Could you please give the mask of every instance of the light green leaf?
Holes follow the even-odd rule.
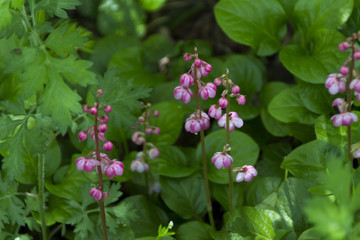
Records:
[[[179,215],[184,219],[189,219],[193,217],[201,217],[205,213],[206,209],[206,202],[204,185],[204,181],[200,174],[196,174],[189,177],[178,179],[180,178],[175,179],[163,177],[160,178],[160,182],[162,187],[161,197],[165,203],[168,207]]]
[[[241,167],[244,165],[253,165],[256,163],[259,153],[259,148],[255,141],[246,134],[239,131],[234,131],[230,133],[231,155],[233,158],[232,168],[237,167]],[[209,180],[215,183],[224,184],[229,184],[228,169],[218,169],[211,163],[211,159],[215,152],[222,152],[224,147],[226,143],[226,130],[219,130],[211,133],[205,137],[205,157],[207,161],[208,169],[208,176]],[[201,147],[199,143],[196,152],[196,159],[201,163]]]
[[[281,38],[284,36],[286,28],[286,15],[284,10],[278,1],[274,0],[260,0],[256,1],[246,0],[220,0],[215,7],[215,16],[218,23],[225,33],[233,40],[250,46],[254,49],[257,55],[264,56],[271,55],[281,48]]]
[[[55,15],[60,18],[67,18],[68,16],[65,10],[73,10],[82,3],[78,0],[41,0],[36,6],[37,9],[44,9],[51,17]]]

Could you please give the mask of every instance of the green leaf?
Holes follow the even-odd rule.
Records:
[[[184,114],[189,110],[186,106],[171,102],[162,102],[152,106],[151,110],[158,110],[160,114],[159,117],[152,117],[150,121],[150,126],[155,126],[160,128],[161,132],[159,135],[150,135],[148,140],[156,145],[159,144],[165,144],[169,145],[174,144],[177,140],[183,128],[184,123],[183,118],[184,120]]]
[[[216,201],[220,203],[223,208],[227,211],[229,211],[229,185],[225,184],[214,184],[216,183],[212,184],[213,188],[213,194]],[[243,201],[243,189],[242,185],[238,184],[234,184],[233,187],[233,208],[236,208],[242,205]]]
[[[161,197],[165,203],[168,207],[179,215],[184,219],[189,219],[193,217],[199,217],[206,212],[206,201],[205,194],[204,183],[203,179],[200,174],[195,174],[188,177],[179,179],[180,178],[175,179],[163,177],[160,178],[160,182],[162,187]]]
[[[319,29],[323,28],[336,29],[340,25],[346,22],[350,15],[352,11],[353,5],[353,0],[322,0],[316,1],[298,0],[295,6],[294,13],[298,27],[305,33],[311,35]],[[335,12],[338,13],[332,17],[328,17]]]
[[[132,81],[124,80],[122,77],[121,79],[115,75],[115,71],[108,71],[99,81],[99,88],[103,89],[104,93],[100,99],[100,103],[104,105],[109,105],[112,107],[112,111],[109,115],[110,121],[114,123],[115,126],[119,128],[124,127],[129,127],[133,126],[136,122],[136,118],[130,114],[133,111],[142,108],[138,100],[143,99],[149,97],[150,89],[142,86],[134,88]]]
[[[129,197],[123,200],[116,206],[111,208],[117,218],[118,218],[127,225],[133,230],[137,238],[141,237],[150,236],[156,236],[158,227],[160,224],[165,225],[168,223],[168,218],[166,214],[162,209],[148,201],[144,195],[138,195]]]
[[[176,236],[178,240],[207,240],[212,239],[209,233],[212,229],[209,225],[202,222],[194,221],[190,222],[188,222],[183,224],[179,227],[177,231]]]
[[[278,82],[274,81],[276,82],[271,82],[267,83],[261,91],[260,96],[260,98],[262,105],[267,106],[269,106],[268,105],[274,97],[282,91],[291,87],[292,86],[283,82]]]
[[[41,0],[36,6],[37,9],[44,9],[51,17],[55,15],[60,18],[67,18],[68,16],[65,10],[73,10],[82,3],[78,0]]]
[[[275,239],[276,234],[277,226],[281,220],[281,216],[276,212],[271,210],[259,209],[251,207],[241,207],[243,208],[236,209],[227,223],[226,227],[230,234],[232,239],[257,239],[270,240]]]
[[[266,177],[258,176],[249,184],[248,189],[246,196],[246,199],[247,205],[254,206],[255,206],[261,203],[270,195],[275,191],[276,191],[281,183],[282,179],[278,177]]]
[[[131,47],[118,51],[111,59],[109,65],[109,69],[116,68],[118,76],[125,80],[133,79],[136,86],[143,85],[150,87],[154,86],[160,83],[165,81],[165,75],[158,73],[152,73],[148,71],[144,68],[143,58],[143,54],[144,54],[142,49],[138,47]]]
[[[343,42],[345,39],[343,35],[334,30],[320,29],[307,39],[307,44],[304,46],[293,44],[285,46],[280,52],[280,59],[284,66],[293,74],[300,79],[310,83],[324,83],[328,74],[331,73],[338,72],[340,67],[346,61],[347,53],[342,52],[337,49],[339,42]]]
[[[290,134],[288,133],[290,132],[288,124],[286,123],[281,122],[276,119],[271,115],[270,114],[267,109],[262,109],[261,114],[261,119],[264,126],[267,131],[273,135],[277,137],[283,137]]]
[[[305,107],[311,111],[318,114],[327,114],[333,111],[332,104],[332,100],[327,90],[324,86],[323,84],[313,84],[302,81],[298,81],[298,84],[299,94]]]
[[[299,89],[296,85],[296,87],[289,88],[282,91],[277,95],[273,98],[268,107],[269,113],[276,119],[283,122],[288,123],[295,122],[297,123],[310,124],[314,123],[317,116],[316,114],[308,110],[304,105],[300,96]]]
[[[241,43],[251,46],[255,51],[257,55],[264,56],[271,55],[281,48],[281,38],[284,37],[286,28],[286,14],[279,2],[275,0],[259,0],[255,2],[250,0],[243,0],[239,1],[229,0],[222,0],[215,5],[215,16],[219,25],[228,36],[235,41]]]
[[[140,4],[144,10],[152,12],[152,11],[156,11],[160,9],[166,2],[166,0],[140,0]]]
[[[5,1],[1,1],[0,6],[0,17],[1,15],[0,22],[0,30],[1,30],[5,27],[10,24],[12,20],[12,16],[11,11],[9,7],[10,3],[10,1],[6,0]]]
[[[302,210],[305,205],[306,199],[310,198],[311,194],[307,190],[310,186],[310,184],[299,179],[295,178],[287,178],[281,185],[277,192],[276,210],[283,218],[287,226],[293,229],[297,235],[299,235],[308,228],[308,225],[306,217]]]
[[[293,150],[284,160],[281,165],[281,167],[287,170],[296,177],[306,180],[314,182],[318,177],[318,173],[324,171],[326,164],[327,160],[331,157],[342,157],[338,148],[335,146],[323,141],[319,140],[315,140],[308,143],[302,145]]]
[[[167,145],[163,147],[158,147],[160,152],[160,156],[158,158],[152,159],[148,162],[150,166],[151,170],[160,175],[168,177],[177,178],[185,177],[190,175],[194,173],[198,168],[197,162],[193,160],[193,156],[189,154],[185,155],[179,148],[172,146]],[[195,149],[191,149],[190,153],[195,152]]]
[[[359,24],[358,24],[360,21],[360,1],[358,0],[354,0],[354,5],[352,13],[350,17],[345,24],[344,24],[340,27],[340,31],[346,36],[351,36],[353,32],[354,33],[355,33],[359,31]]]
[[[232,168],[237,167],[241,167],[244,165],[253,165],[256,163],[259,153],[259,148],[255,141],[246,134],[239,131],[234,131],[230,133],[231,155],[233,158]],[[207,161],[208,169],[208,179],[214,183],[225,184],[229,183],[228,169],[218,169],[211,163],[211,159],[215,152],[222,152],[224,147],[226,143],[226,130],[219,130],[213,132],[209,134],[205,137],[205,157]],[[199,144],[196,151],[196,159],[201,163],[201,145]]]
[[[322,239],[320,234],[315,230],[317,229],[311,228],[305,231],[299,236],[298,240],[317,240]]]

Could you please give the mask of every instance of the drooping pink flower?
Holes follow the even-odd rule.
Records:
[[[355,52],[354,57],[355,60],[359,60],[360,58],[360,51],[356,51],[358,52]]]
[[[160,152],[159,152],[158,148],[152,147],[154,148],[151,148],[148,152],[148,154],[151,159],[155,159],[155,158],[159,157]]]
[[[207,83],[206,85],[200,88],[198,93],[201,97],[201,98],[205,100],[209,98],[210,96],[210,98],[214,98],[216,94],[216,85],[212,83]]]
[[[98,131],[98,135],[99,141],[103,141],[105,140],[105,136],[104,132]],[[93,126],[91,130],[90,129],[90,134],[93,141],[95,141],[95,132]]]
[[[358,149],[356,149],[353,153],[353,157],[356,158],[360,158],[360,148]]]
[[[109,122],[109,119],[107,115],[104,115],[100,117],[100,122],[101,124],[105,124]]]
[[[201,129],[206,130],[210,127],[210,117],[203,111],[201,111],[201,115],[200,124]]]
[[[246,102],[246,97],[243,95],[238,95],[236,99],[239,105],[244,105]]]
[[[344,51],[348,49],[350,46],[347,42],[342,42],[338,45],[338,49],[341,51]]]
[[[89,159],[84,157],[80,157],[76,159],[75,163],[79,171],[84,170],[87,172],[92,172],[94,170],[95,166],[98,166],[102,164],[98,161],[93,159]]]
[[[159,127],[154,127],[152,130],[152,134],[157,135],[159,135],[161,131]]]
[[[159,111],[158,110],[154,110],[153,115],[154,117],[158,117],[159,115]]]
[[[145,137],[143,132],[138,131],[134,133],[133,132],[132,139],[132,140],[135,144],[140,145],[144,144],[145,140]]]
[[[345,66],[345,65],[340,68],[340,72],[343,76],[344,75],[348,74],[349,70],[348,66]]]
[[[189,53],[185,53],[183,57],[184,60],[187,61],[191,61],[191,59],[192,59],[194,55]]]
[[[216,105],[211,105],[211,107],[210,107],[208,112],[209,116],[215,119],[219,119],[221,117],[222,113],[222,108],[220,106]]]
[[[97,114],[97,110],[96,107],[93,107],[90,109],[90,113],[93,115]]]
[[[248,165],[244,165],[241,169],[239,173],[237,174],[236,178],[236,182],[242,182],[244,179],[247,182],[249,182],[254,178],[252,177],[257,176],[257,171],[254,166]]]
[[[354,91],[359,92],[360,92],[360,80],[359,78],[355,78],[357,79],[352,80],[349,87],[351,88],[349,89],[354,89]]]
[[[211,160],[211,161],[215,166],[218,169],[224,168],[222,167],[228,168],[230,167],[233,161],[233,159],[229,154],[221,152],[216,152],[213,156]]]
[[[325,83],[326,88],[328,88],[330,94],[334,95],[340,92],[341,93],[343,93],[346,89],[346,81],[347,81],[346,77],[341,74],[335,73],[328,75],[328,76]]]
[[[178,100],[181,99],[184,103],[188,103],[191,99],[193,97],[193,93],[192,90],[186,87],[181,86],[177,86],[174,90],[174,98]]]
[[[219,86],[222,82],[223,81],[219,78],[215,78],[214,80],[214,84],[217,86]]]
[[[103,195],[103,192],[97,188],[91,188],[89,192],[90,196],[92,196],[96,201],[100,201],[98,200],[102,199]]]
[[[234,94],[238,94],[240,91],[240,87],[238,85],[234,85],[232,88],[232,93]]]
[[[236,129],[235,128],[235,127],[240,128],[243,126],[243,121],[238,115],[236,112],[230,112],[229,115],[229,130],[230,132]],[[223,128],[227,129],[226,122],[226,114],[224,114],[218,121],[218,125],[221,127],[225,127]]]
[[[194,133],[198,133],[201,129],[200,123],[200,119],[192,118],[191,119],[191,115],[187,120],[186,118],[185,127],[186,131],[189,132]]]
[[[136,171],[140,173],[145,172],[143,171],[147,171],[149,170],[149,166],[144,162],[138,160],[134,160],[134,162],[133,160],[130,167],[132,171]]]
[[[224,96],[220,98],[218,102],[220,107],[222,108],[226,108],[228,104],[228,99],[227,101],[226,96],[225,98]]]
[[[180,80],[180,84],[185,87],[188,87],[193,85],[194,83],[194,79],[190,74],[186,73],[185,73],[181,75]]]
[[[332,102],[332,106],[336,106],[338,109],[340,113],[342,113],[346,112],[346,101],[342,98],[337,98]]]
[[[112,151],[113,147],[113,145],[110,141],[106,141],[103,145],[104,152],[105,151],[109,152]]]
[[[104,109],[105,112],[110,113],[112,111],[112,107],[110,105],[106,105]]]
[[[78,137],[80,141],[83,141],[87,139],[87,133],[83,131],[79,133]]]
[[[347,112],[343,113],[337,114],[331,117],[332,122],[333,120],[333,125],[336,127],[343,126],[347,126],[351,125],[352,122],[357,122],[358,120],[358,119],[357,115],[351,112]]]
[[[107,128],[107,125],[105,124],[100,124],[98,130],[103,133],[106,132]]]
[[[109,165],[105,168],[105,172],[108,178],[112,178],[116,175],[121,176],[123,174],[124,164],[121,162],[114,159],[110,165]]]

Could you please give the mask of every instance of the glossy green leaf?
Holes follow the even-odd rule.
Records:
[[[186,155],[178,148],[174,146],[170,146],[166,145],[168,146],[159,147],[160,155],[158,158],[152,159],[148,162],[151,169],[156,173],[163,176],[174,178],[179,178],[188,176],[195,172],[198,168],[198,162],[193,160],[193,156],[188,154]],[[193,148],[191,152],[194,152]]]
[[[287,170],[296,177],[302,178],[302,179],[310,181],[315,181],[318,177],[318,173],[324,171],[326,164],[327,160],[331,157],[341,157],[339,149],[335,146],[323,141],[319,140],[315,140],[308,143],[302,145],[293,150],[284,160],[281,165],[281,167]]]
[[[291,87],[292,86],[283,82],[278,82],[274,81],[276,82],[271,82],[267,83],[261,91],[260,96],[260,98],[262,105],[267,106],[268,106],[271,101],[277,94],[286,89]]]
[[[176,232],[176,239],[181,240],[206,240],[211,239],[211,237],[208,233],[212,230],[211,226],[205,223],[196,221],[192,221],[194,222],[188,222],[181,225]]]
[[[300,79],[310,83],[319,83],[324,84],[328,74],[338,72],[340,67],[346,61],[347,54],[342,52],[337,49],[338,44],[344,41],[346,37],[334,30],[322,29],[311,35],[306,45],[304,46],[293,44],[285,46],[280,52],[280,59],[284,66],[293,74]]]
[[[213,194],[216,201],[220,203],[223,208],[227,211],[229,211],[229,185],[227,184],[214,184],[216,183],[212,184]],[[236,182],[233,186],[233,207],[234,209],[242,205],[243,201],[243,186],[240,184],[236,184]]]
[[[228,36],[235,41],[251,46],[255,51],[257,55],[264,56],[271,55],[281,48],[281,38],[284,36],[286,28],[286,15],[284,10],[278,1],[274,0],[260,0],[255,2],[250,0],[243,0],[239,1],[229,0],[221,0],[215,7],[215,16],[219,25]]]
[[[253,165],[256,163],[259,153],[259,148],[255,141],[246,134],[239,131],[234,131],[230,133],[231,155],[233,158],[232,168],[237,167],[241,167],[244,165]],[[211,159],[215,152],[222,152],[224,147],[226,143],[226,131],[222,129],[223,130],[218,130],[211,133],[205,137],[205,156],[207,161],[208,169],[208,176],[209,180],[215,183],[223,184],[227,184],[229,181],[228,173],[228,169],[218,169],[211,163]],[[201,148],[200,143],[197,148],[196,154],[198,161],[201,161]]]
[[[276,119],[283,122],[288,123],[296,122],[297,123],[310,124],[314,123],[317,116],[316,114],[308,110],[304,105],[300,96],[299,89],[298,87],[292,87],[282,91],[273,98],[268,107],[269,113]]]
[[[283,137],[289,134],[290,131],[289,128],[288,124],[286,123],[281,122],[276,119],[271,115],[270,114],[267,109],[262,109],[261,114],[261,119],[264,126],[267,131],[273,135],[277,137]]]
[[[255,177],[251,183],[249,184],[248,189],[246,196],[246,199],[247,205],[251,206],[255,206],[263,202],[272,192],[276,191],[281,183],[282,179],[278,177],[263,177],[259,175],[259,176]]]
[[[299,179],[295,178],[287,178],[281,185],[277,192],[276,211],[282,216],[286,223],[289,228],[293,228],[295,232],[298,236],[304,231],[308,228],[307,218],[306,217],[302,210],[305,205],[305,200],[311,197],[311,194],[307,190],[310,186],[310,184]]]
[[[166,2],[166,0],[140,0],[140,4],[144,10],[149,11],[156,11],[160,9]]]
[[[167,206],[172,210],[185,219],[189,219],[193,217],[199,217],[206,212],[206,202],[204,185],[204,181],[200,174],[195,174],[185,178],[177,179],[162,177],[161,176],[160,181],[162,189],[161,197]]]

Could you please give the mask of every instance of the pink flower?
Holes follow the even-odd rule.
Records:
[[[185,127],[186,131],[193,133],[196,133],[200,131],[201,129],[206,130],[210,127],[210,119],[208,115],[204,112],[202,110],[201,115],[201,119],[196,116],[197,114],[195,113],[191,114],[186,120]]]
[[[201,111],[201,114],[200,125],[203,130],[207,130],[210,126],[210,117],[203,111]]]
[[[360,148],[356,150],[353,152],[353,157],[356,158],[360,158]]]
[[[246,102],[246,97],[243,95],[238,95],[236,99],[239,105],[244,105]]]
[[[110,105],[106,105],[104,109],[105,112],[110,113],[112,111],[112,107]]]
[[[103,192],[96,188],[91,188],[89,193],[96,201],[100,201],[98,200],[102,199],[103,195]]]
[[[158,117],[159,115],[159,111],[158,110],[154,110],[153,115],[154,117]]]
[[[234,94],[238,94],[240,91],[240,87],[238,85],[234,85],[232,88],[232,93]]]
[[[188,87],[193,85],[194,83],[194,79],[190,74],[186,73],[184,74],[182,74],[180,78],[180,84],[185,87]]]
[[[354,91],[359,92],[360,92],[360,79],[356,78],[357,79],[352,80],[349,87],[351,88],[349,89],[354,89]]]
[[[106,141],[103,145],[104,152],[105,151],[109,152],[112,151],[113,147],[113,145],[110,141]]]
[[[132,135],[132,140],[135,144],[140,145],[144,144],[145,140],[145,137],[143,132],[138,131],[136,132]]]
[[[178,100],[181,98],[184,103],[188,103],[191,99],[193,96],[193,92],[189,88],[181,86],[177,86],[174,90],[174,98]]]
[[[214,84],[217,86],[219,86],[222,82],[220,78],[215,78],[214,80]]]
[[[340,113],[342,113],[346,112],[346,103],[344,99],[342,98],[337,98],[332,102],[332,106],[337,106]]]
[[[230,132],[236,129],[235,128],[235,127],[240,128],[243,126],[243,121],[238,115],[236,112],[230,112],[229,115],[229,128]],[[221,127],[225,127],[223,128],[227,129],[226,122],[226,114],[224,114],[218,121],[218,125]]]
[[[333,116],[332,116],[331,120],[333,121],[333,125],[336,127],[343,126],[348,126],[353,122],[357,122],[358,120],[358,119],[357,115],[351,112],[347,112],[343,113],[337,114]]]
[[[145,133],[148,135],[152,134],[153,130],[153,129],[148,127],[148,128],[145,129]]]
[[[348,43],[346,42],[342,42],[338,45],[338,49],[341,51],[344,51],[348,49],[350,47]]]
[[[349,70],[350,69],[346,66],[342,66],[340,69],[340,73],[343,75],[344,75],[348,74]]]
[[[222,113],[222,108],[220,106],[216,105],[211,105],[211,107],[210,107],[208,112],[209,116],[215,119],[219,119],[221,117]]]
[[[196,67],[200,67],[202,63],[202,60],[198,59],[197,58],[194,62],[194,64]]]
[[[360,58],[360,51],[356,51],[358,52],[355,52],[354,57],[355,60],[359,60]]]
[[[116,175],[121,176],[123,174],[124,164],[121,162],[114,159],[110,165],[109,165],[105,168],[105,172],[108,178],[112,178]]]
[[[210,98],[214,98],[216,94],[216,85],[212,83],[207,83],[207,84],[199,89],[198,95],[200,95],[202,99],[206,100],[207,99],[210,97]]]
[[[105,140],[105,136],[104,132],[98,131],[98,135],[99,141],[103,141]],[[95,132],[93,126],[90,132],[92,140],[95,141]]]
[[[249,165],[244,165],[241,169],[239,173],[237,174],[236,178],[236,182],[242,182],[244,179],[247,182],[249,182],[254,178],[252,177],[257,176],[257,171],[253,166]]]
[[[87,133],[83,131],[79,133],[78,137],[80,141],[83,141],[87,139]]]
[[[95,166],[98,166],[102,164],[98,161],[93,159],[88,159],[84,157],[80,157],[76,159],[75,163],[79,171],[84,170],[87,172],[92,172]]]
[[[99,131],[103,133],[106,132],[107,128],[107,125],[105,124],[101,124],[98,129],[99,129]]]
[[[219,101],[219,106],[222,108],[226,108],[228,104],[228,101],[224,96],[220,98]]]
[[[346,77],[345,77],[341,74],[340,74],[334,73],[336,74],[332,74],[328,75],[328,76],[325,83],[326,88],[328,88],[330,93],[330,94],[334,95],[338,93],[338,92],[343,93],[346,89]]]
[[[141,161],[137,160],[136,160],[132,161],[132,162],[130,167],[132,171],[136,171],[140,173],[145,172],[143,171],[147,171],[149,170],[149,166],[145,163]]]
[[[229,154],[221,152],[216,152],[213,156],[211,160],[211,161],[215,166],[215,167],[219,169],[224,168],[222,167],[228,168],[230,167],[233,161],[233,159]]]
[[[155,159],[155,158],[159,157],[160,152],[159,152],[158,148],[154,148],[156,147],[152,148],[148,151],[149,156],[151,159]]]
[[[105,124],[109,122],[109,119],[107,115],[104,115],[100,117],[100,123],[103,124],[104,123]]]
[[[93,115],[97,114],[97,109],[94,107],[93,106],[90,110],[90,113]]]
[[[191,61],[191,59],[192,59],[194,55],[189,53],[185,53],[183,57],[184,60],[187,61]]]
[[[155,135],[159,135],[161,131],[159,127],[155,127],[152,129],[152,133]]]

